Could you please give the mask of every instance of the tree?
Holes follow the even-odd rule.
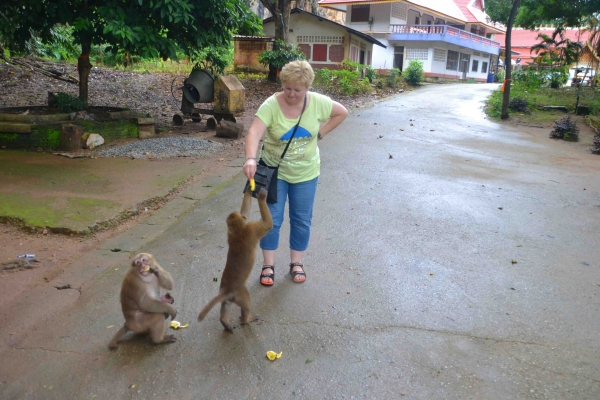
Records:
[[[275,38],[283,41],[287,43],[288,42],[289,26],[289,21],[291,10],[292,0],[261,0],[261,2],[269,11],[272,15],[275,26]]]
[[[559,27],[549,36],[545,34],[539,34],[537,38],[542,40],[537,44],[531,47],[531,51],[541,56],[548,55],[552,62],[551,66],[562,66],[569,65],[577,61],[579,55],[582,48],[582,45],[578,42],[574,42],[569,39],[564,37],[564,28]]]
[[[505,48],[505,68],[506,72],[505,76],[505,80],[502,87],[504,91],[503,96],[503,101],[501,115],[501,119],[508,119],[508,108],[510,100],[510,87],[512,67],[511,62],[511,55],[512,51],[511,40],[511,31],[518,11],[520,6],[520,0],[498,0],[494,1],[486,2],[486,11],[493,21],[502,22],[506,21],[507,31],[506,29]]]
[[[511,33],[513,25],[525,28],[533,29],[545,23],[552,23],[559,27],[578,27],[583,25],[586,18],[597,14],[600,9],[600,0],[575,0],[571,1],[557,0],[485,0],[485,10],[492,21],[502,23],[507,26],[506,39],[506,76],[501,117],[503,119],[508,118],[508,105],[510,98],[511,56]]]
[[[534,29],[540,26],[541,22],[552,22],[555,26],[570,27],[579,27],[584,25],[583,21],[589,16],[596,14],[600,11],[600,0],[573,0],[569,1],[561,0],[522,0],[522,5],[515,22],[516,25],[524,28]]]
[[[33,33],[44,41],[50,38],[52,28],[57,24],[74,26],[73,36],[82,49],[78,62],[78,70],[80,79],[79,98],[87,104],[88,94],[88,78],[92,66],[88,58],[93,44],[108,44],[131,54],[137,54],[147,58],[156,57],[176,59],[178,50],[182,52],[194,62],[204,61],[213,66],[217,73],[226,68],[218,54],[221,49],[229,46],[231,35],[236,32],[247,34],[257,34],[261,32],[260,19],[248,9],[242,0],[69,0],[13,0],[0,3],[0,40],[11,50],[22,50]]]

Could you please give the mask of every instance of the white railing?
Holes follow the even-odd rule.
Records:
[[[404,25],[390,24],[390,33],[411,34],[435,34],[437,35],[444,34],[466,40],[476,43],[496,48],[500,48],[500,43],[485,37],[470,33],[460,29],[445,25]]]

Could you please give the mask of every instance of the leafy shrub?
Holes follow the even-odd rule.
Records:
[[[331,88],[332,84],[333,76],[332,71],[327,68],[323,68],[315,70],[315,79],[313,84],[316,86],[321,87],[327,89]]]
[[[486,103],[486,113],[492,118],[498,119],[501,117],[503,97],[503,93],[499,90],[494,90],[491,95],[488,99]]]
[[[402,73],[399,68],[395,68],[393,69],[388,71],[388,73],[386,76],[385,81],[385,85],[388,87],[392,88],[397,87],[398,84],[402,75]]]
[[[510,109],[514,111],[525,113],[529,113],[528,106],[528,101],[524,99],[520,98],[515,98],[510,100],[509,105],[509,109]]]
[[[420,84],[423,80],[424,76],[423,63],[418,60],[410,60],[408,65],[406,69],[402,73],[404,80],[408,83],[413,86]]]
[[[590,102],[589,106],[590,110],[590,114],[596,116],[600,116],[600,97],[598,97],[596,98]]]
[[[71,112],[81,111],[85,109],[86,104],[78,98],[62,92],[60,92],[55,95],[54,100],[51,105],[56,107],[60,109],[61,111],[70,113]]]
[[[378,74],[376,70],[372,67],[371,66],[367,66],[366,68],[366,72],[365,76],[368,80],[369,78],[369,82],[372,82],[378,78]]]
[[[305,55],[298,46],[283,41],[278,39],[274,50],[268,50],[260,54],[258,58],[259,62],[264,65],[276,68],[281,68],[289,62],[297,60],[304,60],[306,59]]]
[[[50,31],[51,38],[49,42],[44,42],[38,37],[34,35],[32,37],[25,45],[27,51],[31,54],[41,57],[53,58],[57,60],[68,60],[76,58],[81,54],[81,46],[74,44],[75,41],[73,36],[74,28],[71,26],[56,24]]]
[[[327,68],[323,68],[315,71],[315,79],[313,83],[313,86],[324,89],[329,90],[346,95],[352,95],[370,92],[372,90],[369,79],[362,80],[360,76],[360,72],[356,70],[343,69],[339,70],[330,70]]]
[[[504,81],[506,73],[504,69],[499,69],[495,75],[494,76],[494,82],[500,82],[500,83]]]
[[[542,73],[538,70],[534,70],[529,68],[524,69],[515,71],[512,75],[512,83],[516,86],[521,88],[524,90],[533,90],[540,87],[544,82],[544,76],[547,72]]]
[[[574,121],[568,115],[554,122],[554,128],[550,134],[550,138],[557,139],[562,139],[568,141],[578,141],[578,137],[579,129]]]

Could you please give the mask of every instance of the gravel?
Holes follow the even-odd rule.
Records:
[[[124,145],[100,149],[94,152],[94,156],[103,157],[124,157],[138,159],[151,157],[155,159],[179,157],[201,157],[213,155],[223,150],[224,145],[220,143],[204,139],[187,137],[171,137],[165,138],[147,139],[133,142]]]

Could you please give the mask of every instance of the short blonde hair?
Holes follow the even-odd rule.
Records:
[[[283,67],[280,73],[280,78],[283,83],[300,83],[305,85],[308,90],[313,82],[314,78],[314,72],[312,68],[308,62],[304,61],[296,60],[288,63]]]

